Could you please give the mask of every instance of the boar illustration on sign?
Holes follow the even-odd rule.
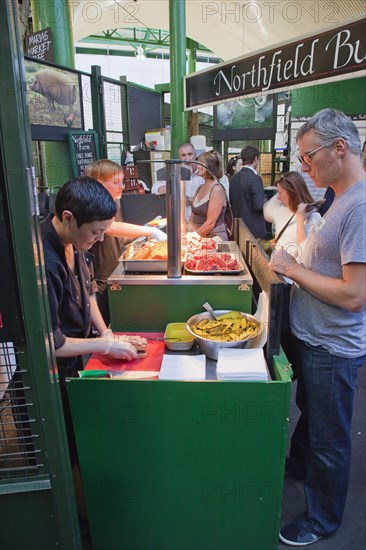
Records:
[[[71,128],[82,128],[82,123],[79,88],[79,79],[76,73],[54,68],[48,67],[39,63],[28,61],[26,63],[27,79],[27,97],[31,125]]]
[[[76,91],[76,85],[70,76],[64,73],[59,72],[52,69],[44,69],[37,72],[30,83],[30,88],[31,90],[40,94],[48,99],[49,101],[50,110],[55,111],[55,102],[61,105],[65,105],[69,107],[70,111],[67,115],[65,114],[63,118],[67,126],[70,127],[75,117],[73,113],[73,107],[77,98]]]

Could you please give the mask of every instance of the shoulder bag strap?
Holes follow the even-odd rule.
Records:
[[[292,220],[295,215],[296,212],[295,211],[292,215],[281,230],[275,240],[277,242],[283,234],[286,229]]]

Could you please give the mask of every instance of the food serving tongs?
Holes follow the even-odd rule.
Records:
[[[205,302],[203,305],[203,307],[211,316],[214,320],[217,320],[216,314],[211,306],[208,302]]]

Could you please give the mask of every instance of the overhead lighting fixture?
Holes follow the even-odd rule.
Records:
[[[138,46],[136,52],[136,58],[138,62],[146,62],[146,58],[144,50],[142,46]]]

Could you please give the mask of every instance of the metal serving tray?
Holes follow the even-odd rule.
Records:
[[[125,259],[123,253],[119,260],[122,261],[124,271],[127,273],[167,273],[168,267],[167,263],[167,259],[153,260],[155,259]],[[138,239],[132,243],[135,248],[141,248],[146,245],[146,240],[140,242]],[[182,257],[182,265],[184,261]]]
[[[206,252],[207,256],[224,253],[229,254],[232,258],[237,260],[240,264],[240,268],[236,270],[229,270],[231,269],[223,270],[197,270],[189,269],[185,266],[185,271],[190,274],[194,274],[209,275],[216,274],[235,275],[241,272],[245,269],[245,262],[239,250],[237,243],[233,241],[225,241],[223,242],[219,242],[216,250],[208,251]],[[187,259],[189,258],[189,254],[187,254]]]
[[[167,267],[167,260],[122,260],[123,267],[125,272],[130,273],[166,273],[168,268]]]

